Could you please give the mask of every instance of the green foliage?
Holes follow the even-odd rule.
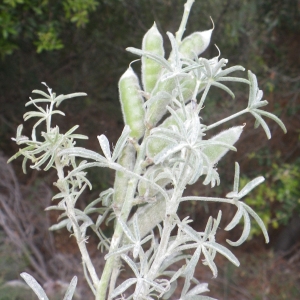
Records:
[[[260,186],[246,198],[246,203],[255,209],[262,220],[263,220],[267,227],[271,227],[275,229],[282,225],[286,225],[295,213],[300,215],[300,189],[299,185],[300,179],[300,162],[299,160],[292,164],[284,164],[280,166],[276,164],[272,164],[272,170],[266,174],[266,184]],[[258,226],[254,225],[251,230],[251,236],[260,234],[260,230]],[[245,177],[241,178],[241,184],[244,185],[249,179]]]
[[[89,20],[89,14],[96,9],[98,2],[94,0],[68,0],[60,1],[38,0],[5,0],[0,6],[0,54],[2,58],[16,50],[24,42],[28,42],[35,45],[38,53],[45,51],[50,51],[62,49],[64,45],[60,37],[62,32],[66,26],[70,26],[70,22],[81,28],[85,26]]]

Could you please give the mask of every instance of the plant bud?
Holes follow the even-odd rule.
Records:
[[[151,93],[161,73],[162,67],[159,63],[149,58],[142,56],[142,79],[144,91],[148,93]],[[150,52],[164,57],[163,39],[157,28],[155,23],[148,31],[145,35],[143,39],[142,46],[142,50]]]
[[[196,55],[198,57],[201,53],[205,51],[208,46],[210,42],[211,36],[213,29],[208,30],[200,32],[195,32],[192,34],[183,39],[181,45],[180,43],[179,50],[180,52],[185,58],[194,59]]]
[[[225,143],[232,146],[236,143],[240,136],[244,127],[245,126],[235,126],[220,133],[208,140],[211,141],[216,141]],[[217,145],[209,145],[204,147],[202,151],[207,157],[212,164],[214,164],[218,162],[229,150],[229,149],[223,146]]]
[[[145,129],[144,121],[145,115],[145,110],[143,104],[143,98],[140,91],[141,91],[139,84],[138,78],[130,66],[125,73],[121,77],[119,81],[119,96],[121,104],[122,111],[125,124],[129,126],[131,130],[130,136],[138,140],[144,135]]]
[[[126,196],[127,187],[129,179],[128,175],[127,175],[121,171],[117,171],[116,173],[114,185],[114,191],[113,202],[114,210],[118,212],[121,210],[124,200]],[[122,151],[122,152],[118,160],[118,163],[128,170],[132,171],[134,167],[136,159],[136,151],[133,144],[131,143],[127,143],[127,144]]]

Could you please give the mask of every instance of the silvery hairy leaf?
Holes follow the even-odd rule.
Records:
[[[109,142],[106,136],[102,134],[103,135],[97,136],[97,137],[102,150],[104,154],[108,161],[112,161],[112,159],[111,155]]]
[[[127,141],[131,131],[129,126],[127,125],[126,125],[123,130],[120,137],[119,138],[114,148],[114,150],[112,156],[112,161],[116,161],[117,159],[120,155]]]
[[[155,54],[151,52],[145,51],[132,47],[127,47],[126,50],[132,53],[140,56],[144,56],[148,58],[152,59],[160,64],[168,70],[172,71],[172,68],[169,62],[163,57]]]
[[[125,291],[131,286],[137,282],[137,279],[135,278],[131,278],[126,280],[118,286],[113,292],[111,296],[113,298],[121,294]]]
[[[205,246],[209,248],[211,248],[215,250],[224,256],[234,264],[234,265],[239,266],[240,264],[238,260],[230,250],[223,246],[217,243],[213,242],[205,242]]]
[[[250,217],[249,216],[247,212],[243,209],[241,211],[244,218],[244,226],[242,234],[238,241],[234,242],[231,241],[227,239],[226,242],[230,244],[232,246],[238,246],[242,244],[248,237],[250,233],[251,227]],[[226,230],[231,230],[227,228],[229,225],[233,226],[235,224],[229,224],[225,229]],[[238,211],[239,213],[239,210]]]
[[[49,300],[44,290],[38,282],[29,274],[25,272],[24,272],[20,274],[20,275],[30,287],[38,297],[39,299],[40,300]]]
[[[271,133],[269,128],[267,124],[263,119],[261,116],[265,116],[272,119],[273,120],[281,127],[285,134],[287,132],[286,128],[282,121],[276,116],[275,115],[264,111],[257,108],[267,105],[267,101],[263,100],[262,102],[261,100],[263,96],[263,91],[259,90],[256,76],[250,71],[248,71],[248,76],[250,83],[249,97],[248,106],[249,112],[255,117],[256,121],[256,126],[257,128],[258,124],[262,126],[269,140],[271,137]]]
[[[78,277],[74,276],[71,281],[66,292],[64,297],[63,300],[70,300],[72,299],[75,292],[76,287],[77,283],[77,278]]]

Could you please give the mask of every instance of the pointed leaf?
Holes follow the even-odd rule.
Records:
[[[195,269],[196,266],[199,260],[201,253],[201,247],[198,247],[195,251],[192,257],[187,264],[186,268],[184,269],[184,273],[186,277],[190,276],[191,277],[193,276]]]
[[[191,296],[198,295],[202,293],[207,292],[209,291],[208,286],[208,284],[206,283],[202,283],[198,284],[187,293],[186,296]]]
[[[209,253],[205,248],[206,247],[202,247],[202,251],[204,255],[205,259],[206,264],[207,263],[213,274],[213,278],[216,278],[218,274],[217,268],[215,263],[214,262]]]
[[[287,132],[287,130],[283,122],[275,115],[271,113],[261,110],[255,109],[254,111],[258,112],[259,114],[267,117],[275,121],[282,129],[285,134]]]
[[[250,219],[248,213],[243,209],[242,208],[244,219],[244,228],[241,236],[239,240],[235,242],[233,242],[227,239],[226,241],[232,246],[236,246],[234,247],[241,245],[248,237],[250,233],[251,225]]]
[[[39,299],[40,300],[49,300],[44,290],[38,282],[29,274],[25,272],[24,272],[20,274],[20,275],[30,287],[38,297]]]
[[[127,263],[134,273],[137,278],[141,278],[140,277],[138,269],[136,265],[127,255],[123,254],[121,256],[123,260]]]
[[[133,47],[130,47],[126,48],[126,50],[132,53],[140,56],[144,56],[148,58],[152,59],[160,64],[167,69],[167,70],[172,71],[170,64],[164,57],[160,56],[148,51],[144,51]]]
[[[51,99],[51,96],[40,90],[33,90],[32,93],[40,94],[41,95],[48,99]]]
[[[243,215],[243,209],[241,205],[238,205],[238,209],[235,215],[231,221],[226,227],[225,230],[228,231],[232,229],[238,224],[240,220]]]
[[[253,209],[246,204],[244,203],[242,203],[242,204],[247,212],[254,218],[260,227],[262,231],[265,238],[265,242],[268,243],[269,243],[269,238],[267,230],[263,221],[262,220]]]
[[[249,193],[250,191],[263,182],[264,182],[265,178],[262,176],[260,176],[247,183],[245,186],[237,195],[238,198],[240,199]]]
[[[225,85],[215,81],[212,81],[211,84],[212,85],[217,87],[225,91],[226,92],[234,99],[235,97],[234,93],[226,86]]]
[[[131,131],[129,125],[125,125],[125,126],[120,137],[119,138],[114,148],[113,154],[112,156],[112,160],[115,161],[120,155],[127,141]]]
[[[107,260],[109,257],[121,254],[125,252],[126,252],[134,247],[134,245],[133,244],[129,244],[124,246],[123,246],[114,251],[110,252],[109,253],[105,255],[104,259]]]
[[[76,288],[77,282],[77,278],[78,277],[74,276],[71,281],[67,290],[63,299],[64,300],[71,300],[74,294]]]
[[[113,298],[121,294],[126,290],[132,285],[136,283],[137,281],[137,279],[135,278],[131,278],[125,281],[116,288],[113,292],[111,296],[111,298]]]
[[[97,137],[102,150],[106,158],[110,161],[112,160],[110,149],[109,141],[108,140],[106,136],[102,134],[103,135],[97,136]]]
[[[259,123],[263,128],[266,134],[268,139],[272,138],[271,137],[271,133],[267,124],[259,114],[253,111],[250,111],[251,114],[255,117],[257,122],[259,122]]]
[[[205,246],[215,249],[218,252],[224,256],[234,264],[234,265],[239,266],[240,264],[237,258],[236,257],[230,250],[223,246],[217,243],[213,242],[204,242]]]

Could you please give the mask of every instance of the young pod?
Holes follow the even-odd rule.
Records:
[[[119,96],[121,104],[122,111],[125,124],[129,125],[131,131],[130,136],[138,140],[144,135],[145,129],[144,121],[145,117],[145,110],[143,104],[143,98],[141,94],[141,90],[138,78],[130,66],[125,73],[121,77],[119,81]]]
[[[161,194],[157,194],[155,203],[150,203],[139,207],[136,212],[138,221],[138,226],[140,233],[141,238],[145,237],[158,224],[162,222],[165,216],[166,210],[166,202],[164,198],[163,198]],[[128,222],[128,227],[133,230],[133,216]],[[123,240],[123,244],[127,244],[130,243],[129,239],[124,238]]]
[[[142,56],[142,81],[145,93],[151,93],[161,73],[162,67],[160,64],[152,59]],[[155,23],[148,31],[145,35],[143,39],[142,46],[142,50],[150,52],[157,55],[164,56],[163,39],[157,28]]]
[[[114,184],[114,189],[113,204],[115,211],[115,212],[119,212],[121,210],[126,194],[129,177],[128,175],[121,171],[117,171],[116,174]],[[127,144],[124,148],[118,160],[118,163],[128,170],[132,171],[134,167],[136,158],[136,151],[134,145],[131,143],[127,143]]]
[[[196,55],[198,57],[201,53],[205,51],[208,46],[210,42],[211,36],[213,29],[208,30],[200,32],[195,32],[192,34],[183,39],[181,45],[180,43],[179,50],[180,52],[185,58],[194,59]]]
[[[225,130],[208,140],[211,141],[222,142],[232,146],[238,141],[238,140],[241,134],[244,127],[245,126],[236,126],[229,129]],[[228,148],[220,145],[209,145],[204,147],[202,151],[207,157],[211,163],[212,164],[214,164],[218,162],[229,150]]]

